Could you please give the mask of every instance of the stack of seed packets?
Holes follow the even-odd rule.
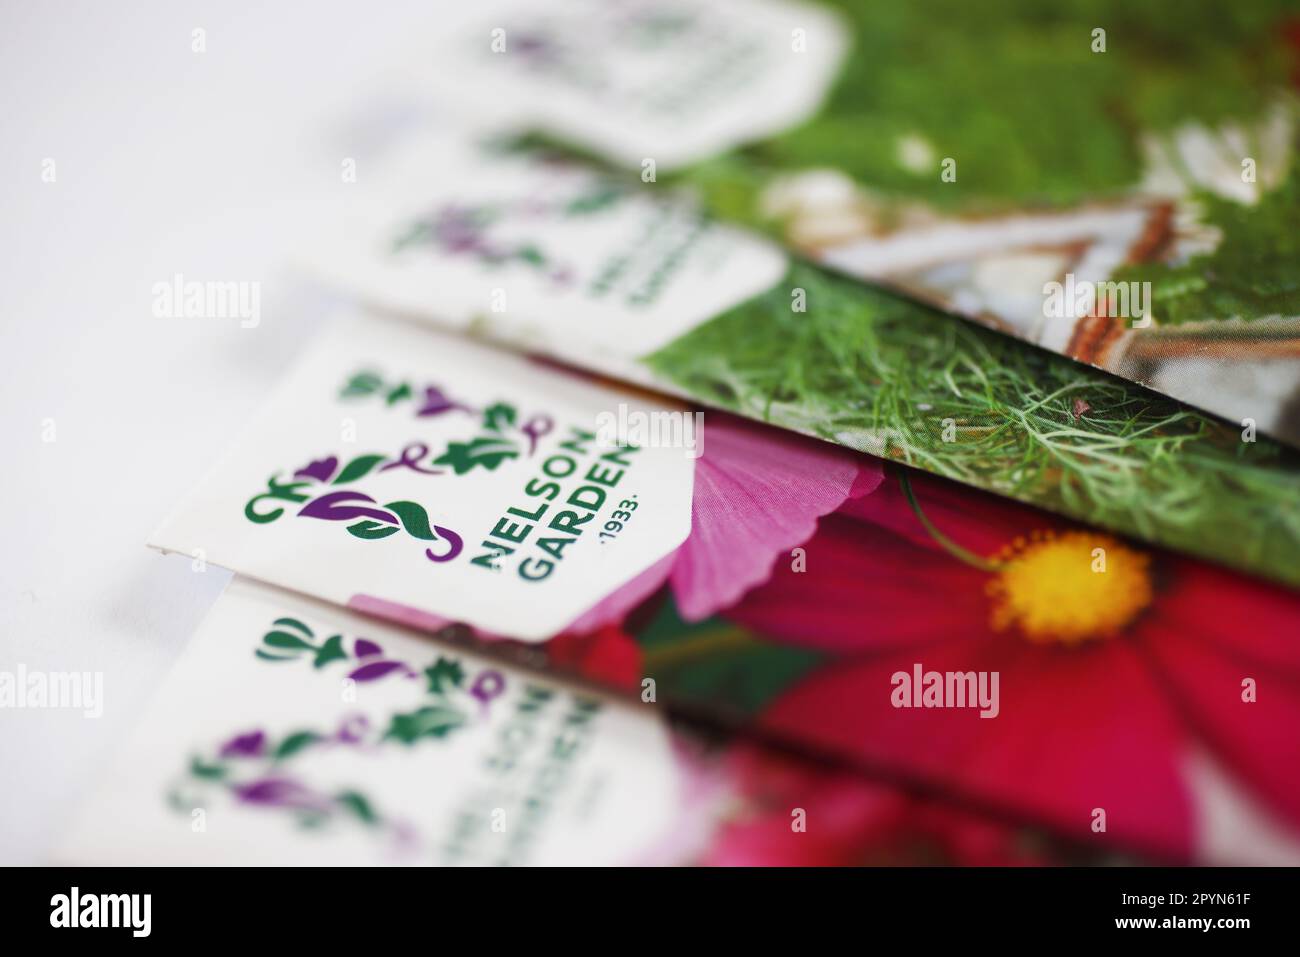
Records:
[[[565,668],[583,687],[536,673],[545,655],[521,656],[516,642],[477,640],[499,634],[544,641],[612,596],[637,591],[678,554],[691,531],[695,473],[706,439],[696,432],[690,449],[611,444],[602,416],[684,416],[683,410],[449,335],[374,317],[348,316],[320,338],[234,450],[153,538],[153,545],[240,571],[161,691],[140,731],[63,845],[60,858],[72,863],[743,864],[914,862],[1015,863],[1057,854],[1081,861],[1113,852],[874,782],[843,762],[815,760],[714,719],[691,728],[672,727],[651,679],[599,690],[606,677]],[[761,552],[737,556],[724,590],[728,595],[765,575],[769,548],[783,551],[812,532],[816,515],[879,481],[879,471],[828,447],[829,456],[781,471],[759,492],[786,496],[800,513]],[[447,617],[427,635],[374,620],[404,618],[408,608]],[[795,505],[797,483],[827,487]]]
[[[1141,97],[1091,131],[1106,160],[1054,172],[1060,153],[1017,127],[993,136],[1000,156],[1015,144],[1015,177],[989,169],[980,133],[1005,90],[985,52],[961,77],[991,76],[968,123],[939,97],[902,116],[890,103],[924,85],[891,46],[965,23],[965,5],[931,1],[877,20],[852,6],[757,1],[578,3],[553,9],[506,3],[485,11],[481,31],[431,35],[412,60],[411,84],[467,102],[491,122],[403,136],[334,206],[294,258],[358,303],[322,329],[238,443],[149,539],[153,547],[234,570],[237,575],[63,853],[71,861],[450,863],[1300,863],[1300,595],[1300,479],[1286,397],[1295,390],[1293,263],[1259,254],[1290,188],[1291,110],[1269,57],[1239,75],[1230,66],[1277,41],[1268,16],[1237,24],[1220,82],[1260,95],[1249,114],[1201,117],[1197,96],[1170,99],[1138,63],[1134,82],[1179,113],[1177,129],[1157,129]],[[1113,105],[1104,38],[1057,11],[1042,14],[1036,55],[984,17],[967,42],[992,42],[1020,70],[1052,61],[1031,116],[1060,116],[1060,75]],[[1195,63],[1196,39],[1115,4],[1112,22]],[[1258,142],[1259,179],[1238,191],[1219,159]]]
[[[200,629],[109,777],[61,848],[59,859],[78,864],[337,865],[798,865],[937,862],[999,864],[1089,859],[1096,849],[1066,847],[1027,826],[1008,826],[938,801],[919,798],[807,758],[671,725],[662,710],[629,704],[601,693],[547,680],[492,659],[368,620],[328,604],[236,578]]]
[[[834,446],[720,413],[700,412],[409,322],[347,315],[321,335],[238,443],[150,540],[157,548],[218,564],[275,589],[229,646],[212,637],[213,651],[271,686],[296,667],[337,712],[293,724],[299,691],[286,693],[274,728],[238,694],[194,727],[171,717],[154,723],[186,737],[148,751],[239,790],[251,783],[211,757],[260,729],[253,783],[278,779],[277,750],[331,737],[352,692],[372,679],[402,690],[402,712],[368,713],[366,744],[441,737],[493,682],[462,666],[458,702],[427,701],[422,659],[449,648],[604,688],[656,728],[672,712],[705,727],[817,759],[816,770],[866,789],[884,780],[987,816],[980,826],[1010,822],[1075,855],[1242,861],[1295,858],[1294,742],[1283,630],[1300,605],[1286,590],[1076,526]],[[264,606],[300,593],[368,616],[320,620]],[[794,784],[777,798],[786,834],[816,800],[811,785]],[[142,792],[154,792],[124,763],[124,784],[148,809],[141,827],[181,828]],[[423,655],[384,656],[381,620],[402,626]],[[1273,635],[1259,650],[1242,644],[1235,622],[1244,618]],[[991,856],[1011,860],[1016,831],[997,830]],[[1268,692],[1245,704],[1242,675]],[[366,776],[336,749],[358,789]],[[1232,616],[1205,614],[1206,602],[1232,609]]]
[[[446,131],[397,143],[368,186],[350,190],[333,230],[299,254],[316,274],[379,308],[730,411],[906,464],[1157,545],[1181,550],[1293,585],[1300,584],[1300,469],[1292,452],[1254,429],[1231,426],[1139,386],[789,258],[762,238],[706,218],[680,190],[627,180],[517,139],[458,137]]]
[[[1035,11],[1009,0],[973,7],[958,0],[922,0],[893,15],[859,2],[637,0],[612,7],[594,0],[555,7],[503,2],[460,30],[432,37],[413,61],[420,80],[528,132],[587,151],[646,179],[690,187],[717,213],[767,230],[812,260],[856,277],[877,281],[1011,335],[1102,368],[1300,447],[1300,419],[1292,406],[1300,368],[1300,295],[1295,282],[1296,145],[1300,127],[1295,94],[1294,5],[1288,0],[1265,0],[1242,17],[1226,17],[1217,3],[1194,3],[1177,17],[1114,0]]]

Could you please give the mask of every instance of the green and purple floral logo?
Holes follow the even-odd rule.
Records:
[[[621,202],[629,193],[624,186],[608,179],[584,180],[581,189],[569,196],[557,198],[536,196],[474,205],[452,203],[444,204],[404,225],[392,241],[392,251],[398,253],[414,248],[428,247],[443,254],[468,258],[488,267],[520,265],[530,268],[558,287],[571,287],[577,279],[574,267],[548,252],[535,241],[507,238],[500,233],[518,226],[544,227],[548,221],[567,219],[599,213]],[[541,153],[538,159],[544,163],[549,159]]]
[[[360,480],[373,473],[404,467],[425,474],[438,474],[439,470],[429,470],[420,463],[429,453],[426,445],[414,443],[407,446],[397,455],[365,454],[354,457],[340,467],[340,459],[334,454],[312,461],[293,472],[290,480],[282,481],[280,472],[269,477],[267,490],[254,496],[245,504],[244,515],[250,522],[267,524],[277,520],[285,513],[286,504],[299,505],[296,516],[329,521],[345,522],[348,533],[363,540],[383,539],[402,531],[419,540],[437,544],[425,549],[425,555],[431,562],[445,562],[456,558],[463,549],[463,540],[455,530],[431,522],[427,511],[419,502],[398,500],[380,504],[371,496],[356,489],[337,488]]]
[[[339,392],[345,401],[375,397],[391,408],[409,407],[417,419],[459,414],[478,424],[475,432],[461,441],[451,441],[438,450],[419,440],[409,443],[396,453],[368,452],[344,460],[330,452],[294,470],[286,480],[280,471],[268,477],[266,490],[251,497],[243,508],[246,519],[256,524],[273,524],[292,506],[298,517],[346,523],[347,533],[362,540],[380,540],[402,532],[429,545],[423,551],[429,562],[442,563],[456,559],[463,551],[463,538],[453,529],[433,521],[424,505],[406,498],[382,503],[355,486],[368,478],[393,470],[408,470],[424,476],[465,475],[479,469],[494,471],[507,460],[532,457],[540,440],[554,428],[554,418],[542,413],[523,419],[514,405],[499,401],[480,409],[451,397],[439,385],[427,384],[416,388],[406,381],[389,382],[376,372],[365,370],[352,375]]]
[[[294,768],[303,755],[341,749],[360,755],[375,755],[393,747],[411,748],[442,740],[489,713],[493,701],[506,691],[506,676],[492,667],[469,673],[458,659],[439,654],[424,668],[385,654],[380,644],[361,636],[316,635],[311,627],[295,617],[276,618],[255,651],[257,659],[272,663],[306,663],[316,672],[336,671],[354,685],[399,680],[421,685],[421,699],[416,707],[391,714],[386,721],[377,724],[361,713],[346,714],[332,728],[301,727],[276,736],[260,728],[246,728],[226,738],[208,752],[192,755],[185,771],[168,795],[169,804],[180,813],[210,807],[215,796],[222,793],[239,805],[280,811],[305,829],[322,830],[346,819],[392,838],[402,850],[417,844],[415,829],[406,822],[388,818],[357,788],[332,789],[315,786]]]

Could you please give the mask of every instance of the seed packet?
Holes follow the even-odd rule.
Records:
[[[441,37],[418,77],[428,88],[444,88],[450,58],[476,79],[455,89],[503,121],[599,156],[646,181],[690,186],[716,214],[763,229],[815,261],[1133,381],[1294,445],[1300,445],[1295,396],[1300,376],[1300,290],[1295,242],[1297,139],[1295,10],[1284,0],[1226,13],[1217,2],[1185,3],[1177,16],[1116,1],[1035,9],[1010,0],[977,7],[957,0],[926,0],[893,12],[862,2],[781,6],[779,15],[747,17],[748,5],[632,3],[593,21],[587,3],[543,11],[522,3],[485,13],[483,25]],[[729,49],[714,33],[723,14],[742,25],[730,39],[765,49],[771,74],[816,77],[826,95],[770,136],[712,121],[719,137],[673,136],[659,118],[628,107],[668,95],[657,79],[688,58],[699,94],[697,120],[708,116],[709,92],[735,78],[729,56],[690,55],[698,47]],[[492,52],[489,27],[518,41]],[[504,101],[526,105],[508,115],[493,108]],[[829,347],[815,357],[828,365],[836,353]]]
[[[77,865],[631,865],[635,864],[786,865],[922,863],[1015,864],[1087,859],[1087,849],[1070,849],[1025,826],[997,822],[943,802],[914,798],[858,774],[750,743],[700,734],[669,722],[662,708],[629,704],[594,691],[548,679],[269,587],[234,579],[158,693],[135,737],[90,798],[56,855]]]

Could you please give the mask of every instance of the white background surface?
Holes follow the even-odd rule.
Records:
[[[103,671],[105,712],[97,721],[69,711],[0,709],[0,864],[42,863],[226,582],[227,573],[147,551],[143,540],[229,444],[323,317],[325,303],[280,267],[312,216],[342,188],[342,158],[353,155],[364,182],[368,146],[389,117],[365,106],[374,86],[388,87],[390,66],[412,53],[422,32],[450,29],[466,11],[457,4],[305,2],[56,2],[25,4],[6,0],[0,11],[0,408],[4,451],[0,461],[0,670]],[[155,319],[150,288],[179,272],[189,279],[262,282],[262,325],[242,330],[237,320]],[[40,172],[44,158],[55,159],[57,182],[43,183]],[[191,52],[192,29],[206,29],[206,53]],[[46,419],[54,419],[55,442],[41,441]]]

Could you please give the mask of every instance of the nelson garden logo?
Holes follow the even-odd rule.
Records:
[[[297,725],[278,735],[258,727],[246,727],[224,738],[213,748],[192,754],[183,772],[174,781],[166,797],[173,811],[189,814],[194,832],[206,832],[206,812],[222,797],[240,807],[278,812],[305,830],[320,832],[348,824],[361,827],[376,837],[386,837],[398,850],[410,850],[420,842],[412,823],[386,815],[370,796],[355,788],[330,788],[312,780],[301,765],[305,756],[328,753],[350,755],[358,759],[379,756],[395,749],[423,749],[489,717],[493,703],[508,691],[506,675],[492,667],[469,669],[457,658],[439,654],[424,668],[387,654],[380,644],[362,636],[340,634],[318,635],[308,623],[288,616],[275,619],[254,652],[258,660],[280,667],[305,668],[324,677],[332,673],[343,676],[344,701],[355,701],[359,686],[408,682],[420,693],[413,707],[393,712],[377,723],[361,712],[344,714],[332,727]]]
[[[481,410],[451,397],[435,384],[415,389],[407,382],[390,383],[374,372],[364,371],[351,377],[340,392],[343,399],[377,397],[388,407],[409,407],[417,419],[457,415],[478,421],[477,431],[462,441],[452,441],[436,451],[423,442],[411,442],[396,452],[369,452],[344,460],[330,452],[295,469],[286,479],[282,470],[268,477],[266,490],[252,496],[243,508],[246,520],[261,525],[277,522],[292,508],[296,517],[342,523],[347,533],[361,540],[376,541],[403,533],[426,544],[423,556],[432,563],[452,562],[463,550],[463,538],[456,530],[433,521],[424,505],[406,498],[382,503],[363,490],[366,480],[391,470],[408,470],[424,476],[466,475],[479,470],[493,471],[506,461],[534,455],[540,439],[554,429],[552,417],[538,414],[522,422],[515,406],[500,401]]]
[[[404,224],[391,241],[391,251],[395,254],[414,249],[432,249],[441,254],[469,259],[487,267],[524,266],[559,287],[570,287],[577,279],[574,265],[552,254],[536,241],[515,239],[501,234],[519,226],[536,227],[547,222],[569,220],[602,214],[623,202],[631,195],[625,186],[607,177],[584,177],[573,188],[559,190],[560,195],[536,195],[471,205],[455,203],[444,204]],[[524,146],[516,149],[506,146],[503,151],[530,154],[541,163],[556,162],[546,151]]]

